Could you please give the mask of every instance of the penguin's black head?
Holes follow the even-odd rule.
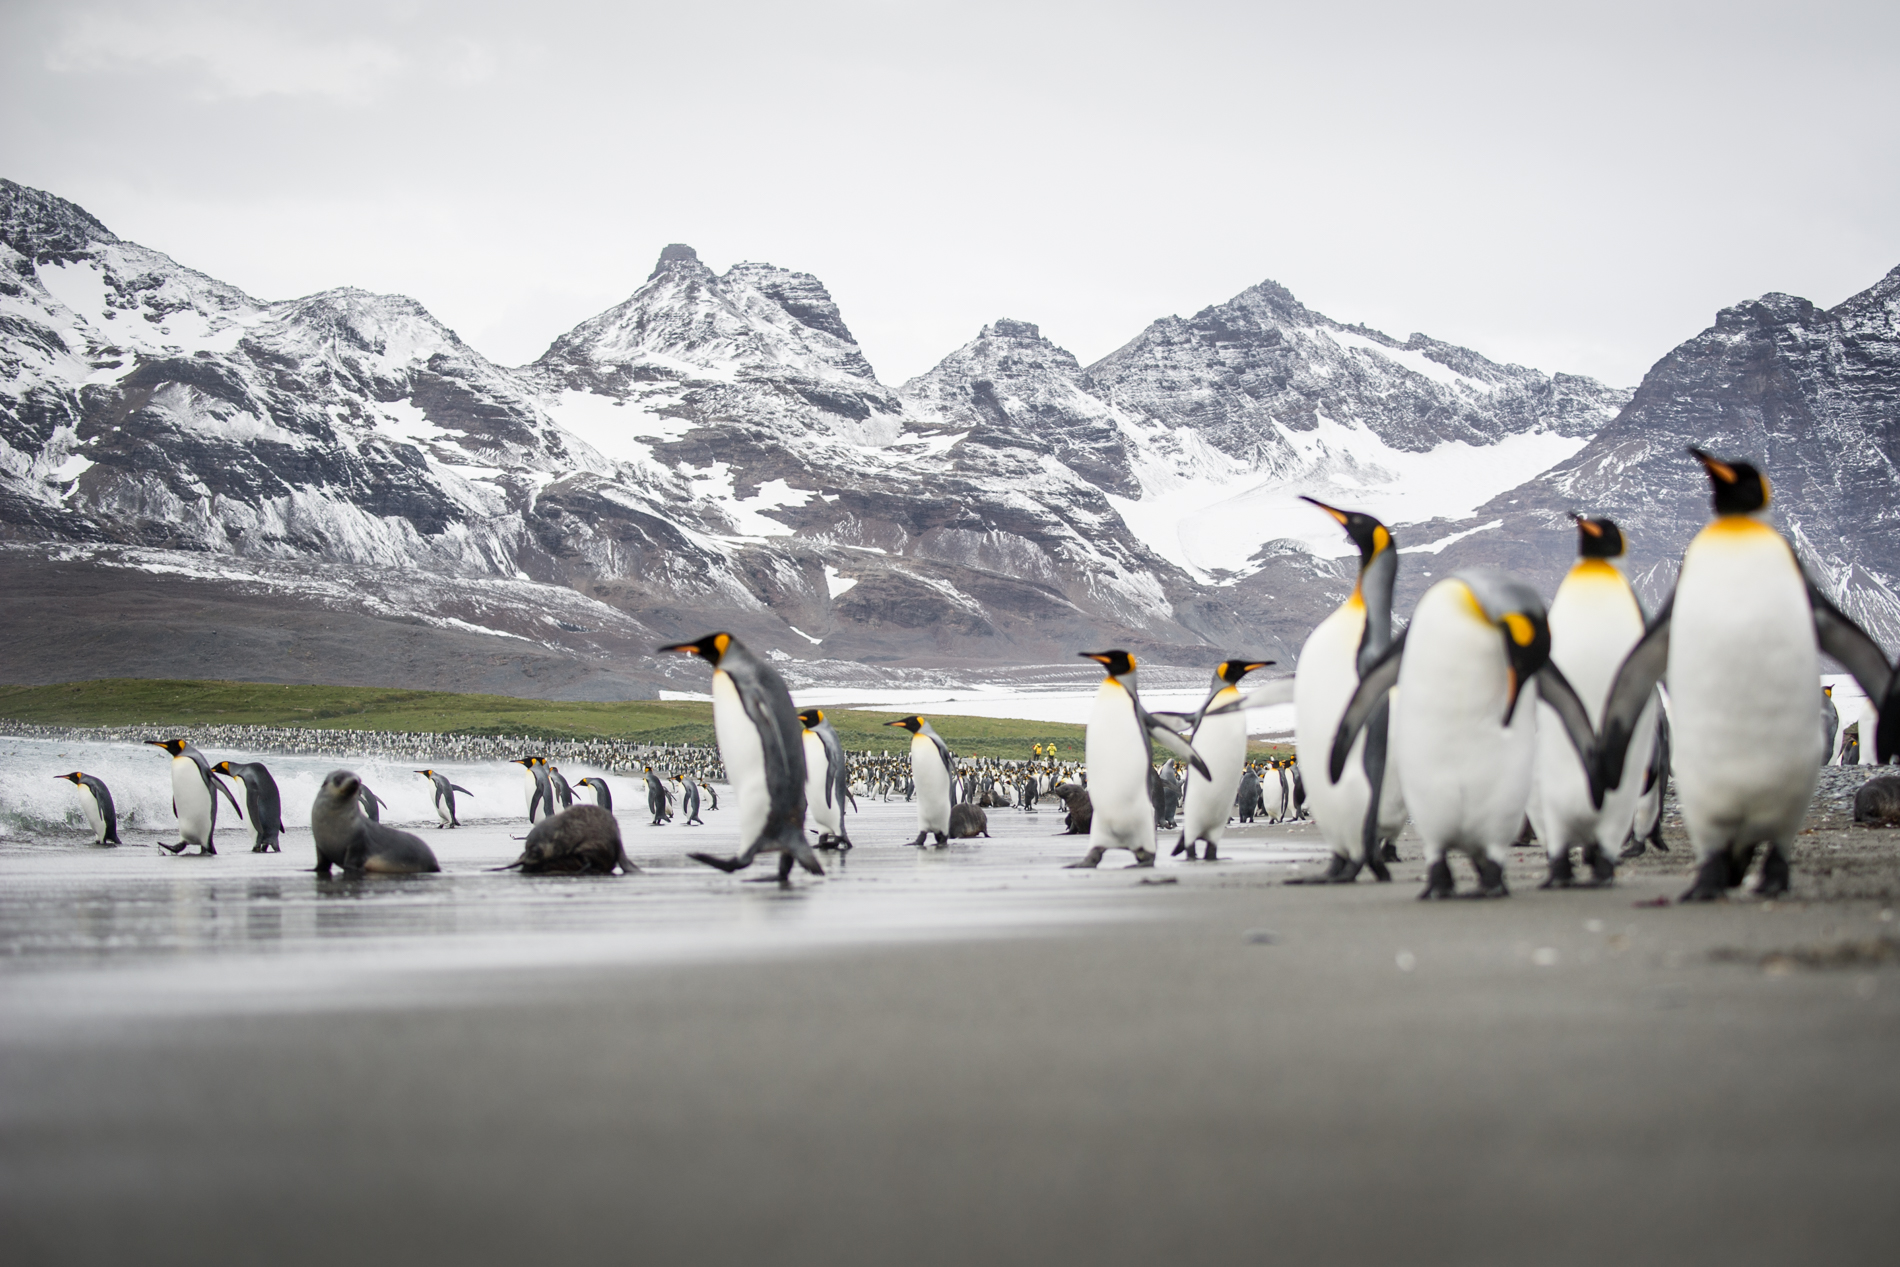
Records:
[[[67,774],[52,776],[58,779],[66,780],[71,782],[77,787],[80,783],[83,775],[79,772],[75,771]]]
[[[798,713],[798,719],[805,728],[809,729],[814,728],[825,720],[823,710],[816,708],[804,709]]]
[[[426,770],[418,770],[414,772],[425,777],[429,777],[433,775],[433,771],[425,769]]]
[[[229,777],[235,777],[229,759],[215,764],[210,767],[213,772],[219,774]]]
[[[1769,503],[1771,495],[1768,479],[1754,466],[1745,462],[1725,462],[1698,448],[1691,447],[1688,452],[1702,463],[1711,481],[1714,493],[1713,506],[1717,515],[1751,514],[1764,509]]]
[[[187,745],[183,739],[169,739],[167,740],[151,740],[145,741],[148,745],[160,747],[173,757],[180,756]]]
[[[1236,659],[1222,661],[1215,672],[1224,681],[1230,684],[1238,684],[1247,673],[1257,669],[1272,666],[1276,661],[1251,661]]]
[[[1362,571],[1377,555],[1394,547],[1390,531],[1379,520],[1362,512],[1343,510],[1303,495],[1302,499],[1325,511],[1344,527],[1349,537],[1360,550]]]
[[[1100,652],[1086,652],[1078,653],[1079,657],[1093,659],[1102,665],[1108,677],[1119,678],[1135,672],[1137,667],[1135,658],[1125,650],[1116,649]]]
[[[1626,543],[1620,530],[1614,522],[1606,518],[1592,518],[1573,513],[1571,517],[1577,524],[1579,537],[1578,552],[1580,558],[1618,558],[1626,552]]]
[[[924,720],[921,716],[914,715],[884,723],[888,726],[903,728],[913,734],[919,734]]]
[[[714,667],[718,666],[735,640],[729,633],[716,632],[693,642],[669,645],[658,648],[659,652],[674,652],[693,655],[703,659]]]

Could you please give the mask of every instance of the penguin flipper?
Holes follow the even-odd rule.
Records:
[[[460,786],[451,784],[450,791],[457,792],[472,797],[473,793],[467,789]]]
[[[1195,771],[1211,783],[1212,775],[1204,760],[1192,746],[1166,723],[1144,712],[1142,721],[1147,734],[1177,755],[1187,760]]]
[[[1673,592],[1636,645],[1631,649],[1618,671],[1605,702],[1600,729],[1597,733],[1596,774],[1591,780],[1594,797],[1620,786],[1624,761],[1638,721],[1654,690],[1667,668],[1674,597]]]
[[[1295,678],[1288,677],[1267,683],[1259,688],[1234,700],[1206,708],[1201,716],[1208,717],[1225,715],[1237,711],[1253,711],[1292,702]]]
[[[1846,667],[1880,711],[1874,747],[1877,763],[1886,764],[1900,747],[1900,675],[1889,665],[1881,648],[1858,624],[1839,610],[1810,580],[1808,586],[1818,645],[1822,651]]]
[[[1333,743],[1328,765],[1329,779],[1335,784],[1344,771],[1348,755],[1359,732],[1368,724],[1390,690],[1396,685],[1409,631],[1408,626],[1366,670],[1342,715]]]
[[[234,813],[242,820],[244,816],[242,811],[230,790],[221,779],[215,776],[211,776],[210,781],[213,787],[224,795],[226,800],[230,803]]]
[[[1605,797],[1596,757],[1597,738],[1586,708],[1554,661],[1548,661],[1536,674],[1540,699],[1557,713],[1578,756],[1588,781],[1593,807],[1599,810]]]
[[[1363,766],[1370,792],[1362,825],[1362,855],[1364,865],[1370,868],[1378,881],[1389,882],[1391,878],[1380,848],[1380,814],[1385,775],[1390,718],[1389,701],[1382,701],[1366,726],[1367,740],[1363,753]]]

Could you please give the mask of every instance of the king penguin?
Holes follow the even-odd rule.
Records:
[[[1839,733],[1841,729],[1838,707],[1832,699],[1833,687],[1830,683],[1822,686],[1823,701],[1822,708],[1823,766],[1832,763],[1838,744]]]
[[[425,769],[416,772],[431,781],[433,805],[440,821],[438,829],[445,827],[456,828],[460,827],[455,800],[455,793],[472,796],[472,792],[455,784],[445,775],[432,769]]]
[[[1208,696],[1188,733],[1188,741],[1206,763],[1212,778],[1205,778],[1191,768],[1187,776],[1182,828],[1172,853],[1195,861],[1197,847],[1204,846],[1204,860],[1214,861],[1228,821],[1234,810],[1246,764],[1247,728],[1245,713],[1239,710],[1210,715],[1210,708],[1240,700],[1238,685],[1248,672],[1271,666],[1275,662],[1229,658],[1216,667]],[[1257,780],[1252,796],[1258,797]]]
[[[672,818],[671,798],[665,785],[649,765],[644,767],[644,777],[647,789],[649,811],[653,816],[651,826],[661,826]]]
[[[174,813],[179,827],[180,841],[177,845],[161,843],[157,847],[178,855],[188,846],[197,845],[201,855],[215,855],[214,836],[217,812],[216,795],[222,793],[242,820],[242,813],[228,788],[214,776],[203,754],[183,739],[145,741],[170,753]]]
[[[226,760],[210,768],[214,773],[241,780],[247,789],[246,803],[254,836],[253,853],[281,852],[280,838],[283,828],[280,791],[267,767],[261,763],[233,762]]]
[[[1751,463],[1725,461],[1692,447],[1712,484],[1715,518],[1688,544],[1674,591],[1620,669],[1604,713],[1598,770],[1604,785],[1615,787],[1652,688],[1666,673],[1671,704],[1675,782],[1699,871],[1681,901],[1712,901],[1743,882],[1758,847],[1768,846],[1757,890],[1764,897],[1786,892],[1790,879],[1789,855],[1817,785],[1822,753],[1818,653],[1824,651],[1851,672],[1872,700],[1900,701],[1900,692],[1889,693],[1895,676],[1883,650],[1809,580],[1788,541],[1763,519],[1771,498],[1769,481]],[[1884,714],[1878,741],[1882,761],[1900,740]]]
[[[1547,703],[1540,703],[1534,782],[1527,814],[1547,853],[1549,873],[1541,888],[1567,888],[1576,883],[1570,857],[1572,847],[1580,849],[1595,886],[1613,882],[1616,857],[1631,834],[1643,770],[1650,762],[1658,701],[1652,698],[1639,725],[1651,742],[1631,745],[1621,786],[1594,805],[1587,772],[1580,767],[1562,725]],[[1625,538],[1616,524],[1608,519],[1575,516],[1579,557],[1560,585],[1548,613],[1552,661],[1591,709],[1590,720],[1594,730],[1618,667],[1644,632],[1644,615],[1632,588],[1612,561],[1626,553]]]
[[[1398,563],[1397,546],[1386,526],[1372,516],[1303,498],[1335,518],[1361,552],[1358,578],[1348,599],[1313,630],[1300,651],[1295,677],[1296,747],[1300,783],[1320,832],[1333,851],[1325,873],[1294,879],[1290,884],[1353,882],[1362,868],[1369,868],[1378,881],[1391,880],[1382,843],[1397,838],[1407,813],[1395,767],[1387,758],[1392,703],[1384,700],[1368,722],[1364,739],[1337,779],[1327,777],[1328,750],[1345,708],[1368,668],[1391,644],[1392,598]],[[1370,789],[1376,784],[1382,790],[1375,807]]]
[[[1549,655],[1550,637],[1543,601],[1533,589],[1513,576],[1488,569],[1471,569],[1437,582],[1420,599],[1409,627],[1367,671],[1349,701],[1328,751],[1327,773],[1334,781],[1345,770],[1354,742],[1391,688],[1401,688],[1404,701],[1393,720],[1391,745],[1413,825],[1424,840],[1429,878],[1423,898],[1452,897],[1455,889],[1446,853],[1455,848],[1471,857],[1480,879],[1479,897],[1508,896],[1503,866],[1524,818],[1532,780],[1539,697],[1551,705],[1585,770],[1593,770],[1594,738],[1585,708]]]
[[[923,846],[927,837],[934,834],[936,846],[947,845],[952,803],[953,757],[943,740],[922,716],[909,716],[884,724],[903,728],[910,732],[910,756],[913,782],[915,787],[919,834],[911,846]]]
[[[575,786],[589,788],[593,791],[596,806],[612,813],[613,807],[612,795],[605,780],[595,775],[580,779]]]
[[[530,756],[511,761],[524,767],[524,793],[527,803],[527,813],[531,824],[554,812],[552,787],[546,771],[546,757]]]
[[[812,821],[819,829],[817,848],[848,851],[852,846],[844,827],[845,803],[849,787],[848,762],[840,739],[821,709],[809,708],[797,714],[804,728],[802,740],[807,772],[806,787],[807,809]]]
[[[76,771],[54,777],[70,781],[75,785],[83,813],[93,832],[95,845],[117,846],[122,843],[118,837],[116,812],[110,792],[105,783],[95,776]]]
[[[1070,868],[1095,868],[1109,849],[1126,849],[1134,855],[1138,868],[1154,865],[1156,825],[1150,791],[1152,740],[1188,759],[1195,772],[1212,782],[1210,768],[1195,749],[1164,721],[1146,712],[1138,695],[1136,658],[1123,649],[1077,653],[1102,665],[1105,675],[1097,694],[1085,732],[1086,787],[1092,806],[1089,852]]]
[[[819,876],[825,871],[804,835],[806,775],[800,722],[782,677],[729,633],[718,632],[694,642],[669,645],[659,650],[695,655],[713,668],[712,691],[716,737],[729,782],[738,795],[740,854],[725,859],[701,852],[688,855],[695,860],[731,873],[747,867],[762,850],[780,853],[778,880],[786,885],[794,863]]]

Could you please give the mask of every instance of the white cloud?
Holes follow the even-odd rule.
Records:
[[[308,37],[290,29],[269,26],[247,17],[217,15],[194,8],[165,8],[137,13],[99,10],[73,15],[45,58],[48,69],[60,73],[115,73],[143,70],[167,71],[189,78],[188,94],[202,101],[308,96],[360,102],[407,66],[407,59],[389,44],[369,38],[325,39]],[[479,49],[458,48],[457,66],[478,65]]]

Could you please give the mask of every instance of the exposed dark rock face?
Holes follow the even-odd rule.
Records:
[[[338,611],[397,626],[361,640],[393,680],[443,680],[445,658],[486,645],[482,686],[519,672],[521,693],[640,691],[699,679],[642,649],[723,627],[783,661],[794,679],[837,681],[869,664],[952,667],[1066,662],[1078,645],[1126,645],[1151,665],[1199,665],[1230,649],[1291,662],[1308,627],[1351,588],[1351,563],[1322,518],[1290,501],[1294,490],[1345,499],[1457,486],[1427,511],[1393,519],[1408,557],[1400,599],[1462,560],[1506,562],[1554,579],[1571,542],[1558,512],[1587,506],[1628,522],[1652,594],[1701,513],[1696,471],[1676,456],[1689,440],[1767,461],[1791,528],[1857,614],[1892,605],[1896,375],[1894,277],[1828,314],[1778,295],[1738,309],[1658,365],[1635,399],[1590,380],[1502,365],[1419,334],[1404,342],[1312,312],[1271,281],[1188,318],[1168,317],[1089,368],[1024,321],[1001,319],[901,391],[881,385],[825,286],[811,275],[751,262],[715,275],[687,245],[670,245],[633,296],[559,337],[534,364],[510,370],[488,362],[412,300],[345,289],[269,304],[117,237],[82,210],[53,196],[0,181],[0,534],[21,574],[83,587],[136,570],[203,599],[163,608],[181,630],[242,626],[250,665],[276,637],[292,649]],[[68,677],[147,672],[154,660],[84,609],[62,615]]]

